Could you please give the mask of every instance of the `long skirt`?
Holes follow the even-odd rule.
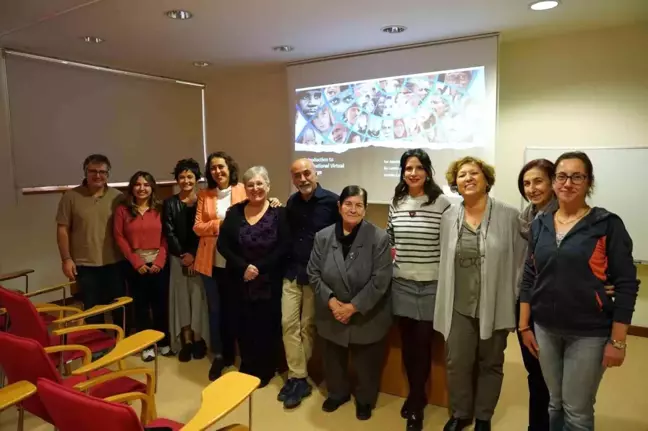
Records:
[[[169,320],[171,343],[172,350],[177,351],[181,348],[182,340],[182,328],[189,327],[193,332],[206,341],[208,348],[210,343],[208,314],[206,297],[201,277],[197,273],[193,276],[185,275],[180,258],[174,256],[170,256]]]

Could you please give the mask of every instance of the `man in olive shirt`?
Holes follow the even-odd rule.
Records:
[[[70,280],[76,280],[82,294],[85,309],[102,304],[107,304],[125,294],[124,281],[121,272],[120,262],[123,258],[114,241],[112,216],[116,207],[121,201],[123,195],[119,190],[109,187],[107,183],[111,167],[109,159],[105,155],[93,154],[86,158],[83,165],[85,176],[82,185],[67,191],[60,200],[56,217],[57,227],[57,241],[64,275]],[[119,309],[113,312],[113,322],[118,325],[123,325],[123,311]],[[102,315],[87,319],[88,323],[101,323],[105,320]]]

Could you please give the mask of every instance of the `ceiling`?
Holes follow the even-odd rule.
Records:
[[[648,0],[562,0],[562,5],[552,11],[534,12],[528,9],[529,0],[329,0],[323,1],[289,0],[0,0],[0,46],[50,56],[154,74],[203,81],[214,68],[266,63],[278,63],[378,48],[499,31],[506,37],[526,37],[577,29],[614,25],[648,19]],[[183,21],[168,19],[163,12],[173,9],[187,9],[195,15],[192,19]],[[385,34],[379,30],[383,25],[403,24],[409,29],[401,34]],[[87,35],[102,37],[106,42],[96,45],[86,43],[81,39]],[[272,46],[293,44],[295,51],[288,53],[274,52]],[[202,69],[192,66],[193,61],[209,61],[213,66]]]

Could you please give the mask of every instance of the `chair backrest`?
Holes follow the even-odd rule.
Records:
[[[40,317],[38,312],[32,303],[30,299],[17,292],[9,290],[0,286],[0,301],[6,309],[11,322],[9,332],[18,336],[32,339],[37,341],[44,347],[48,347],[51,345],[50,338],[45,322]]]
[[[24,380],[36,385],[39,378],[50,380],[58,383],[62,383],[61,377],[42,346],[35,340],[16,336],[6,332],[0,332],[0,366],[4,371],[9,384]],[[35,395],[22,402],[24,409],[50,423],[51,419],[39,397]]]
[[[133,409],[128,406],[109,402],[63,386],[46,379],[38,379],[37,388],[42,401],[50,415],[54,426],[60,431],[142,431],[143,428],[137,415]]]

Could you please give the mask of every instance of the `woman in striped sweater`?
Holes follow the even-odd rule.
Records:
[[[450,206],[450,201],[444,196],[440,187],[434,182],[431,161],[427,153],[421,149],[413,149],[405,152],[400,159],[400,181],[395,189],[395,193],[389,212],[387,229],[395,255],[392,285],[393,311],[399,318],[402,342],[402,354],[409,384],[409,394],[401,410],[401,416],[407,419],[407,431],[417,431],[422,429],[424,408],[427,404],[426,393],[426,386],[430,371],[434,313],[440,255],[439,237],[441,216]]]

